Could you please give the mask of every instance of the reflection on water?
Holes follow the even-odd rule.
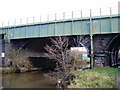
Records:
[[[43,74],[47,72],[40,71],[38,72],[30,72],[24,73],[18,74],[20,73],[8,74],[3,74],[3,87],[6,88],[55,88],[55,86],[50,83],[49,83],[48,79],[47,81]]]

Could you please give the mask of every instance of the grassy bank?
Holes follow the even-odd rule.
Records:
[[[14,73],[18,73],[17,70],[14,69],[9,67],[4,67],[6,68],[0,68],[0,72],[7,74]],[[24,72],[28,72],[37,71],[41,70],[43,68],[33,68],[30,70],[26,70],[28,71],[24,70]],[[21,73],[23,72],[18,72]]]
[[[70,88],[115,88],[116,86],[116,77],[119,69],[117,68],[95,68],[91,70],[76,71],[72,72],[77,76],[71,84],[72,85],[67,86]]]

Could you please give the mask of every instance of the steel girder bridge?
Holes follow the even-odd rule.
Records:
[[[26,24],[17,25],[9,26],[4,26],[0,27],[0,34],[2,37],[2,41],[6,43],[6,41],[17,41],[27,39],[43,38],[43,39],[47,37],[66,36],[84,35],[89,36],[90,36],[91,43],[90,44],[90,48],[91,62],[95,61],[95,62],[99,64],[103,64],[105,60],[109,60],[109,65],[112,66],[119,64],[118,62],[120,61],[118,57],[117,59],[120,49],[120,27],[119,29],[120,23],[120,15],[116,14],[112,14],[104,16],[97,16],[93,17],[90,11],[90,17],[86,17],[74,18],[68,19],[56,20],[43,22]],[[6,50],[4,50],[0,52],[4,52]],[[97,46],[99,48],[94,48]],[[64,18],[64,13],[63,16]]]

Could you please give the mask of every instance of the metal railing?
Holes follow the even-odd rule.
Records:
[[[118,14],[118,10],[110,7],[108,8],[104,8],[100,9],[102,8],[97,9],[87,10],[74,11],[70,12],[57,13],[48,15],[41,16],[31,17],[27,18],[29,17],[25,18],[17,19],[5,21],[0,22],[0,27],[11,26],[22,25],[26,24],[39,23],[53,21],[61,20],[72,19],[78,18],[82,19],[86,17],[90,17],[90,10],[92,15],[92,17],[98,16],[102,17],[101,16],[107,15]]]

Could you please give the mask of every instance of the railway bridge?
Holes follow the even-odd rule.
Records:
[[[31,51],[28,52],[34,52],[34,57],[40,56],[38,54],[38,52],[42,52],[41,53],[44,51],[43,49],[45,45],[46,44],[50,42],[49,39],[49,37],[53,37],[52,38],[59,36],[67,36],[71,38],[75,38],[75,37],[80,35],[84,35],[85,37],[90,39],[90,43],[86,45],[83,45],[88,49],[88,53],[91,58],[91,60],[95,62],[95,65],[99,65],[101,66],[108,65],[112,66],[120,64],[120,26],[120,16],[119,14],[115,14],[95,16],[93,17],[91,13],[90,11],[90,16],[88,17],[82,17],[82,13],[80,18],[75,18],[65,19],[63,13],[63,19],[59,20],[55,20],[57,19],[51,21],[49,20],[45,22],[31,23],[17,25],[9,26],[4,26],[0,27],[0,32],[1,40],[0,42],[2,46],[1,52],[2,54],[7,52],[7,48],[10,44],[11,46],[12,47],[27,48]],[[3,48],[6,47],[5,49]]]

